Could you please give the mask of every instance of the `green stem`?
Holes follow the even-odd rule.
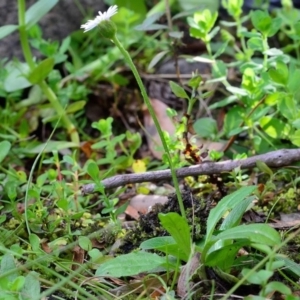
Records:
[[[176,192],[179,205],[182,216],[186,219],[185,209],[184,208],[183,201],[179,186],[178,180],[176,174],[176,170],[174,167],[168,146],[164,137],[164,135],[157,118],[151,103],[141,79],[139,74],[128,52],[124,48],[115,35],[112,40],[115,44],[120,50],[131,69],[134,75],[139,87],[141,91],[142,96],[149,112],[154,122],[156,128],[159,135],[165,152],[168,160],[172,176],[172,178]]]
[[[45,95],[58,115],[61,119],[67,131],[71,138],[72,142],[79,146],[80,141],[78,133],[75,127],[69,118],[64,109],[61,105],[56,95],[53,91],[47,84],[44,80],[38,84]],[[25,4],[25,0],[18,0],[18,9],[19,27],[19,31],[20,39],[24,57],[31,71],[36,67],[31,50],[29,44],[26,30],[25,13],[26,9]]]

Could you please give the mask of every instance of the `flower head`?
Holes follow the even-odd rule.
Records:
[[[110,7],[109,7],[107,11],[102,13],[102,12],[99,11],[98,13],[99,15],[93,20],[88,20],[87,23],[84,24],[79,27],[84,29],[84,32],[86,32],[94,28],[99,25],[105,21],[110,21],[110,18],[117,13],[117,9],[118,9],[117,5],[115,5]]]

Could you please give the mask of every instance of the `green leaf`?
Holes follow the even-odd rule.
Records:
[[[84,236],[80,236],[78,240],[79,245],[82,249],[86,251],[90,251],[92,248],[92,243],[90,239],[88,237]]]
[[[281,240],[279,233],[276,230],[265,224],[251,224],[247,225],[242,225],[232,228],[226,230],[216,235],[211,238],[212,241],[229,240],[248,239],[252,243],[256,243],[265,245],[274,246],[280,244]]]
[[[248,91],[250,93],[254,93],[257,86],[256,75],[253,69],[251,68],[247,68],[244,70],[242,82],[242,87]]]
[[[262,128],[265,132],[267,134],[271,137],[275,139],[278,139],[286,136],[289,132],[289,124],[285,123],[279,119],[269,116],[265,116],[260,119],[259,123]]]
[[[18,25],[5,25],[0,27],[0,40],[2,39],[13,32],[18,29]]]
[[[254,24],[255,29],[263,33],[266,33],[270,28],[272,20],[267,12],[260,10],[254,10],[256,11],[251,11],[251,19],[253,26]]]
[[[172,81],[169,82],[170,86],[170,87],[173,93],[179,98],[189,99],[189,97],[185,91],[181,86],[176,83]]]
[[[94,181],[98,181],[99,179],[99,168],[97,164],[93,161],[90,161],[87,167],[87,172],[91,177]]]
[[[270,294],[274,292],[278,292],[282,295],[291,295],[292,293],[291,289],[283,283],[281,282],[276,281],[272,281],[267,284],[265,288],[265,294]]]
[[[23,276],[19,276],[11,283],[10,288],[10,290],[14,292],[20,291],[24,286],[25,284],[25,277]]]
[[[269,75],[272,80],[276,83],[286,86],[288,81],[289,75],[289,71],[285,63],[278,61],[276,65],[276,69],[270,69],[268,72]]]
[[[179,248],[188,256],[190,255],[191,247],[191,241],[190,230],[189,226],[184,218],[177,213],[173,212],[169,212],[171,213],[165,214],[160,213],[159,216],[160,221],[163,227],[169,232],[176,242]]]
[[[64,149],[73,148],[77,148],[78,146],[76,143],[63,141],[48,141],[48,142],[41,144],[31,149],[27,148],[24,149],[25,154],[26,153],[37,154],[41,152],[42,150],[44,153],[48,153],[51,152],[55,150],[58,151]],[[46,147],[44,150],[45,145],[46,143]]]
[[[54,61],[55,62],[53,57],[49,57],[41,62],[28,74],[27,78],[32,84],[36,84],[39,83],[47,77],[49,73],[53,70],[54,65]]]
[[[164,56],[170,52],[169,50],[164,50],[166,51],[162,51],[155,55],[149,64],[149,65],[147,69],[150,70],[155,66],[156,66],[156,65]]]
[[[29,272],[25,279],[25,283],[23,288],[22,291],[22,296],[23,294],[26,298],[27,299],[36,300],[40,299],[40,293],[41,289],[39,280],[38,280],[40,276],[37,272]]]
[[[242,9],[243,5],[243,0],[222,0],[222,6],[227,10],[230,15],[234,17],[234,19],[235,19],[239,18],[243,11]]]
[[[290,272],[292,272],[295,276],[300,277],[300,265],[292,260],[288,258],[285,256],[279,255],[281,254],[276,254],[276,258],[275,262],[279,261],[283,261],[284,263],[285,269],[289,271]]]
[[[234,206],[230,213],[227,215],[222,224],[220,227],[220,230],[224,230],[235,227],[236,226],[240,223],[241,219],[246,211],[247,209],[256,198],[255,196],[249,196],[243,201]]]
[[[299,147],[300,147],[300,129],[296,130],[290,137],[290,141],[295,145]]]
[[[57,207],[61,209],[66,212],[67,212],[69,207],[69,203],[67,199],[63,198],[61,198],[57,200],[56,203]],[[65,172],[62,171],[62,174],[65,175],[66,175]]]
[[[110,276],[114,277],[133,276],[143,272],[149,272],[161,266],[166,263],[166,258],[161,257],[156,254],[144,252],[140,251],[141,252],[134,252],[127,254],[119,256],[111,260],[104,262],[97,270],[95,276]]]
[[[197,89],[202,81],[202,77],[200,75],[196,74],[188,81],[188,86],[189,86],[194,89]]]
[[[78,101],[74,102],[69,105],[68,106],[66,110],[67,115],[68,114],[72,114],[83,109],[83,108],[86,104],[86,101],[82,100],[83,101]]]
[[[245,246],[249,245],[249,241],[239,241],[232,244],[228,245],[227,245],[217,250],[209,252],[205,260],[205,265],[211,267],[218,267],[223,270],[227,271],[231,268],[234,261],[235,261],[236,255],[241,248]]]
[[[45,15],[58,3],[58,0],[39,0],[30,7],[26,12],[25,19],[27,28],[29,28],[35,24]]]
[[[211,210],[207,221],[207,226],[206,241],[209,241],[212,236],[216,226],[219,221],[223,216],[225,212],[231,209],[236,205],[241,202],[244,201],[245,197],[249,196],[256,188],[256,186],[246,186],[248,187],[243,187],[231,194],[226,196],[220,201],[216,207]]]
[[[267,282],[273,275],[273,272],[268,270],[260,270],[249,275],[247,274],[252,270],[245,268],[242,271],[242,275],[247,278],[247,281],[252,284],[262,285],[264,286]]]
[[[30,244],[32,248],[32,250],[36,252],[36,251],[40,250],[40,241],[39,237],[35,234],[30,234],[29,237]]]
[[[204,138],[210,138],[214,139],[215,135],[216,135],[218,130],[217,127],[217,121],[211,118],[199,118],[193,125],[193,127],[197,135]]]
[[[9,280],[10,281],[11,281],[15,280],[18,276],[18,270],[15,263],[13,256],[10,254],[5,254],[1,259],[0,270],[0,274],[3,274],[10,271],[15,270],[15,271],[6,276]]]
[[[277,33],[280,28],[282,23],[282,19],[279,17],[277,17],[272,19],[271,27],[268,33],[268,37],[272,37],[273,36]]]
[[[298,94],[300,89],[299,81],[296,79],[300,78],[300,69],[295,69],[292,74],[290,74],[288,82],[288,88],[289,92],[293,94],[294,96],[297,92]]]
[[[11,143],[8,141],[4,141],[0,142],[0,163],[2,162],[9,153],[11,148]]]
[[[258,160],[257,162],[256,160],[256,165],[259,169],[261,171],[268,175],[273,176],[273,172],[267,165],[267,164],[262,161]]]
[[[291,95],[281,95],[283,96],[278,99],[278,106],[277,104],[278,109],[283,116],[290,121],[292,121],[296,119],[298,115],[298,112],[296,104],[296,99]]]
[[[248,48],[249,48],[255,51],[259,51],[262,52],[263,50],[263,41],[261,37],[251,37],[247,42],[247,44]]]
[[[158,237],[152,238],[141,243],[140,248],[143,250],[158,250],[168,255],[171,255],[180,259],[184,261],[188,261],[189,257],[177,244],[172,236],[164,236],[162,237]]]
[[[15,91],[24,89],[32,85],[25,77],[25,76],[29,71],[29,66],[25,63],[21,63],[9,62],[5,67],[6,70],[8,75],[5,79],[4,82],[4,88],[6,92],[13,92]]]

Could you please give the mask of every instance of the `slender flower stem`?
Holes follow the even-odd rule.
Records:
[[[64,109],[61,105],[56,95],[53,91],[47,84],[44,80],[38,84],[45,96],[46,96],[58,115],[61,119],[67,131],[71,138],[72,142],[79,146],[80,141],[78,133],[75,127],[69,118]],[[26,30],[25,13],[26,8],[25,5],[25,0],[18,0],[18,7],[19,27],[19,31],[20,39],[24,57],[31,71],[36,67],[29,44]]]
[[[181,214],[186,219],[185,209],[184,208],[183,201],[179,186],[178,180],[176,174],[176,170],[174,167],[168,146],[164,137],[164,135],[157,118],[149,98],[146,92],[145,88],[143,84],[140,76],[128,52],[124,48],[116,36],[115,34],[112,40],[115,44],[120,50],[131,69],[134,75],[139,87],[141,91],[142,96],[150,114],[154,122],[156,128],[160,137],[161,141],[169,163],[173,181],[177,196],[180,208]]]

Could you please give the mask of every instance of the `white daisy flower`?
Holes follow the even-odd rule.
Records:
[[[90,31],[91,30],[100,24],[101,22],[110,20],[111,17],[117,13],[117,9],[118,9],[117,5],[115,5],[110,7],[109,7],[107,11],[102,13],[102,12],[99,11],[98,13],[99,15],[93,20],[88,20],[87,23],[84,24],[79,27],[84,29],[84,32]]]

